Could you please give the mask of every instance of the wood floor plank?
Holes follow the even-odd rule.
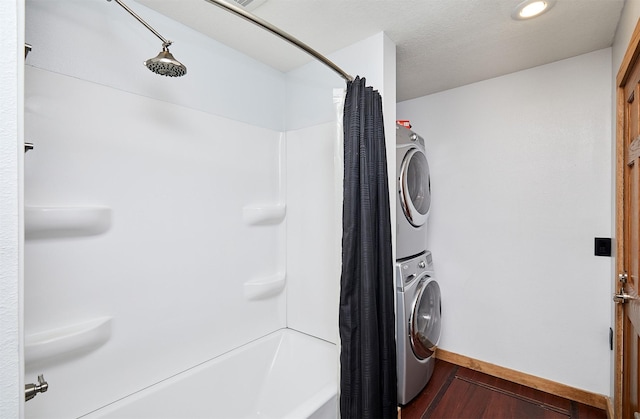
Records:
[[[548,393],[519,384],[506,380],[492,376],[476,371],[464,368],[460,368],[457,373],[458,376],[469,380],[488,385],[527,399],[535,400],[545,405],[550,406],[569,412],[571,408],[571,401],[565,398]]]
[[[580,403],[576,402],[572,402],[572,419],[607,419],[607,415],[606,411],[590,406]]]
[[[464,380],[456,378],[449,387],[445,395],[437,406],[426,413],[425,418],[468,418],[481,419],[485,418],[496,419],[530,418],[549,419],[567,419],[571,416],[546,408],[542,405],[529,402],[503,392],[499,392],[489,388]]]
[[[420,419],[424,413],[450,378],[455,376],[456,370],[459,368],[455,365],[447,362],[437,362],[438,366],[434,370],[433,376],[427,386],[417,395],[415,399],[401,409],[401,419]]]
[[[439,418],[472,419],[490,418],[495,419],[535,418],[546,419],[607,419],[606,411],[561,397],[473,370],[440,360],[436,360],[436,367],[432,378],[424,390],[411,402],[401,408],[400,415],[401,419]]]

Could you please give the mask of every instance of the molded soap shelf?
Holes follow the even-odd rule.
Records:
[[[275,204],[249,205],[243,207],[243,221],[248,225],[276,225],[283,221],[286,213],[286,205],[283,203],[279,203]]]
[[[259,300],[278,295],[284,288],[286,281],[286,275],[283,273],[278,273],[271,276],[254,279],[244,283],[244,295],[247,300]]]
[[[25,364],[29,365],[48,360],[71,357],[75,354],[85,353],[102,345],[109,340],[111,333],[111,317],[103,317],[72,325],[25,336]]]
[[[100,234],[109,230],[111,226],[111,208],[94,206],[78,207],[49,207],[27,206],[25,209],[25,238],[30,239],[87,236]]]

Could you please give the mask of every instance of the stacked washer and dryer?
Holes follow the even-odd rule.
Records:
[[[396,328],[398,395],[398,404],[405,405],[421,392],[432,376],[435,362],[435,349],[440,337],[441,323],[441,296],[439,286],[435,279],[431,252],[427,248],[427,222],[431,201],[430,173],[425,151],[424,139],[399,123],[396,127],[397,202],[396,223]]]

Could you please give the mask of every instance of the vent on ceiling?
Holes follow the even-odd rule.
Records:
[[[239,6],[248,11],[250,11],[254,10],[267,1],[265,0],[228,0],[229,2],[234,3]]]

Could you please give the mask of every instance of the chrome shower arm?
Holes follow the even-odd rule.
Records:
[[[222,0],[204,0],[250,22],[277,36],[295,46],[318,60],[340,75],[345,81],[350,82],[354,80],[352,76],[347,73],[326,57],[306,44],[275,26],[255,15],[229,2]]]
[[[120,0],[113,0],[118,4],[142,24],[155,35],[163,42],[163,47],[169,47],[172,43],[172,41],[166,39],[131,9],[125,4]],[[108,2],[113,1],[111,0],[107,0]]]

